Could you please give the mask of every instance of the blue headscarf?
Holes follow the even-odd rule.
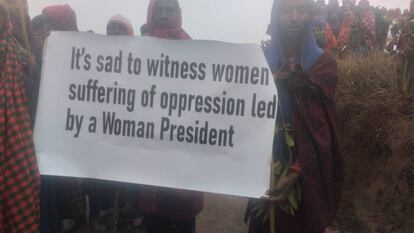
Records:
[[[273,72],[279,70],[279,66],[284,63],[282,55],[282,49],[280,36],[278,28],[278,13],[280,2],[282,0],[274,0],[272,11],[271,21],[267,33],[272,37],[267,55],[268,62]],[[312,21],[311,19],[307,27],[307,31],[305,34],[302,49],[298,51],[296,58],[295,64],[302,65],[305,72],[309,71],[312,66],[316,63],[323,53],[323,50],[317,46],[315,37],[314,33],[312,29]],[[303,57],[303,65],[302,62],[302,55]]]

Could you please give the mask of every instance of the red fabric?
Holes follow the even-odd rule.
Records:
[[[153,18],[156,4],[158,0],[150,0],[147,16],[147,25],[148,31],[145,36],[150,36],[159,38],[172,39],[179,39],[183,40],[190,39],[192,38],[182,29],[182,16],[181,9],[177,1],[178,11],[177,18],[173,19],[169,24],[169,28],[157,28],[153,21]]]
[[[58,24],[59,28],[53,30],[70,31],[78,31],[77,23],[76,14],[69,5],[52,5],[54,6],[50,6],[43,9],[43,15],[45,15],[51,17],[54,21],[54,22]]]
[[[325,31],[324,29],[325,35],[325,39],[326,43],[325,48],[328,52],[329,51],[333,49],[337,48],[337,40],[335,36],[329,23],[326,23],[325,26]]]
[[[339,119],[335,107],[335,92],[338,75],[336,60],[328,53],[324,53],[318,61],[311,69],[308,73],[310,81],[322,90],[323,97],[315,96],[310,92],[298,93],[294,95],[295,102],[294,113],[292,121],[292,126],[294,130],[294,136],[296,140],[299,168],[300,166],[300,179],[303,191],[302,202],[298,211],[293,215],[288,214],[277,208],[276,217],[276,232],[287,233],[325,233],[325,229],[332,224],[338,209],[343,181],[343,161],[339,145],[340,135],[340,130]],[[269,222],[264,222],[262,217],[251,216],[249,227],[249,233],[269,233]]]
[[[339,204],[343,181],[343,161],[340,146],[340,124],[338,115],[335,108],[335,93],[338,75],[336,61],[329,53],[325,53],[309,72],[309,76],[312,83],[320,88],[323,93],[323,100],[313,97],[306,93],[296,96],[296,104],[292,124],[297,142],[298,156],[298,161],[301,165],[301,179],[304,193],[300,213],[304,218],[305,226],[310,230],[317,232],[323,232],[325,228],[331,224],[335,217]]]
[[[354,26],[355,15],[353,11],[349,11],[345,13],[345,17],[341,26],[340,31],[340,32],[337,39],[338,49],[342,49],[345,46],[349,46],[350,44],[352,30],[353,24]]]
[[[21,49],[12,35],[13,31],[9,17],[7,23],[7,29],[0,36],[0,233],[39,233],[39,199],[40,177],[37,165],[34,148],[31,128],[27,105],[27,101],[23,81],[23,70]],[[0,7],[5,8],[2,1],[0,1]]]

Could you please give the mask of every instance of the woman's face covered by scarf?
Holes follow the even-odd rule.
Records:
[[[157,0],[154,7],[153,18],[154,25],[156,28],[163,29],[169,29],[167,28],[175,27],[176,22],[179,17],[179,6],[177,1],[175,0]]]
[[[311,21],[313,13],[313,0],[281,0],[278,15],[278,24],[279,32],[282,38],[289,40],[295,40],[302,37],[306,31]]]

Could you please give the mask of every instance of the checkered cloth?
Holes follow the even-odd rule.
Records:
[[[11,35],[12,31],[12,27],[9,21],[5,31],[0,32],[0,233],[39,233],[39,193],[40,177],[37,166],[27,105],[27,101],[23,84],[23,77],[21,53],[16,41]],[[3,4],[0,4],[0,7],[6,8]]]

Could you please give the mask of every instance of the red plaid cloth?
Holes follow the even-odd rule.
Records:
[[[0,33],[0,233],[39,233],[39,193],[40,177],[37,166],[27,106],[27,101],[23,84],[23,73],[21,60],[21,53],[16,41],[11,35],[12,31],[12,27],[8,19],[6,30]],[[0,4],[4,10],[6,5]]]

